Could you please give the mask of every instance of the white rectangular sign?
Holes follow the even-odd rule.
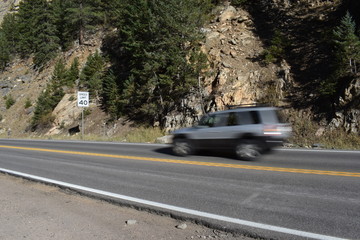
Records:
[[[79,108],[80,107],[89,107],[89,92],[78,92],[77,103]]]

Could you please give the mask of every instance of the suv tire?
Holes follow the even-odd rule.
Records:
[[[235,150],[236,155],[239,159],[248,161],[256,159],[260,157],[261,155],[261,149],[259,145],[258,141],[252,140],[248,140],[244,141],[241,141],[236,145]]]
[[[185,156],[189,155],[193,153],[193,149],[191,145],[190,144],[189,140],[185,138],[175,138],[173,141],[173,148],[172,146],[173,153],[179,156]]]

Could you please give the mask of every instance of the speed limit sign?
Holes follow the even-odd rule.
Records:
[[[80,107],[89,107],[89,92],[78,92],[77,103],[79,108]]]

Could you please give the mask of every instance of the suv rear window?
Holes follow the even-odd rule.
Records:
[[[279,116],[278,112],[274,110],[266,110],[262,111],[259,111],[259,113],[261,116],[262,122],[266,124],[276,124],[281,122],[281,118]]]

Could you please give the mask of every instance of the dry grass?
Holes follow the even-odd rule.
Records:
[[[138,128],[132,128],[125,131],[112,136],[98,135],[90,133],[85,133],[82,137],[82,133],[78,133],[74,135],[62,134],[48,136],[40,135],[29,135],[27,136],[25,135],[20,138],[27,139],[35,139],[58,140],[77,140],[92,141],[115,142],[143,143],[155,143],[158,138],[164,136],[165,134],[160,128],[144,127],[140,127]],[[0,134],[0,138],[7,138],[12,137],[7,135],[7,133]]]
[[[328,149],[337,149],[360,150],[360,135],[355,133],[348,133],[343,129],[334,129],[336,130],[325,129],[324,133],[317,135],[316,132],[322,127],[317,123],[307,119],[303,119],[301,120],[295,120],[293,123],[293,136],[289,139],[290,143],[296,146],[310,148],[308,147],[319,146]]]

